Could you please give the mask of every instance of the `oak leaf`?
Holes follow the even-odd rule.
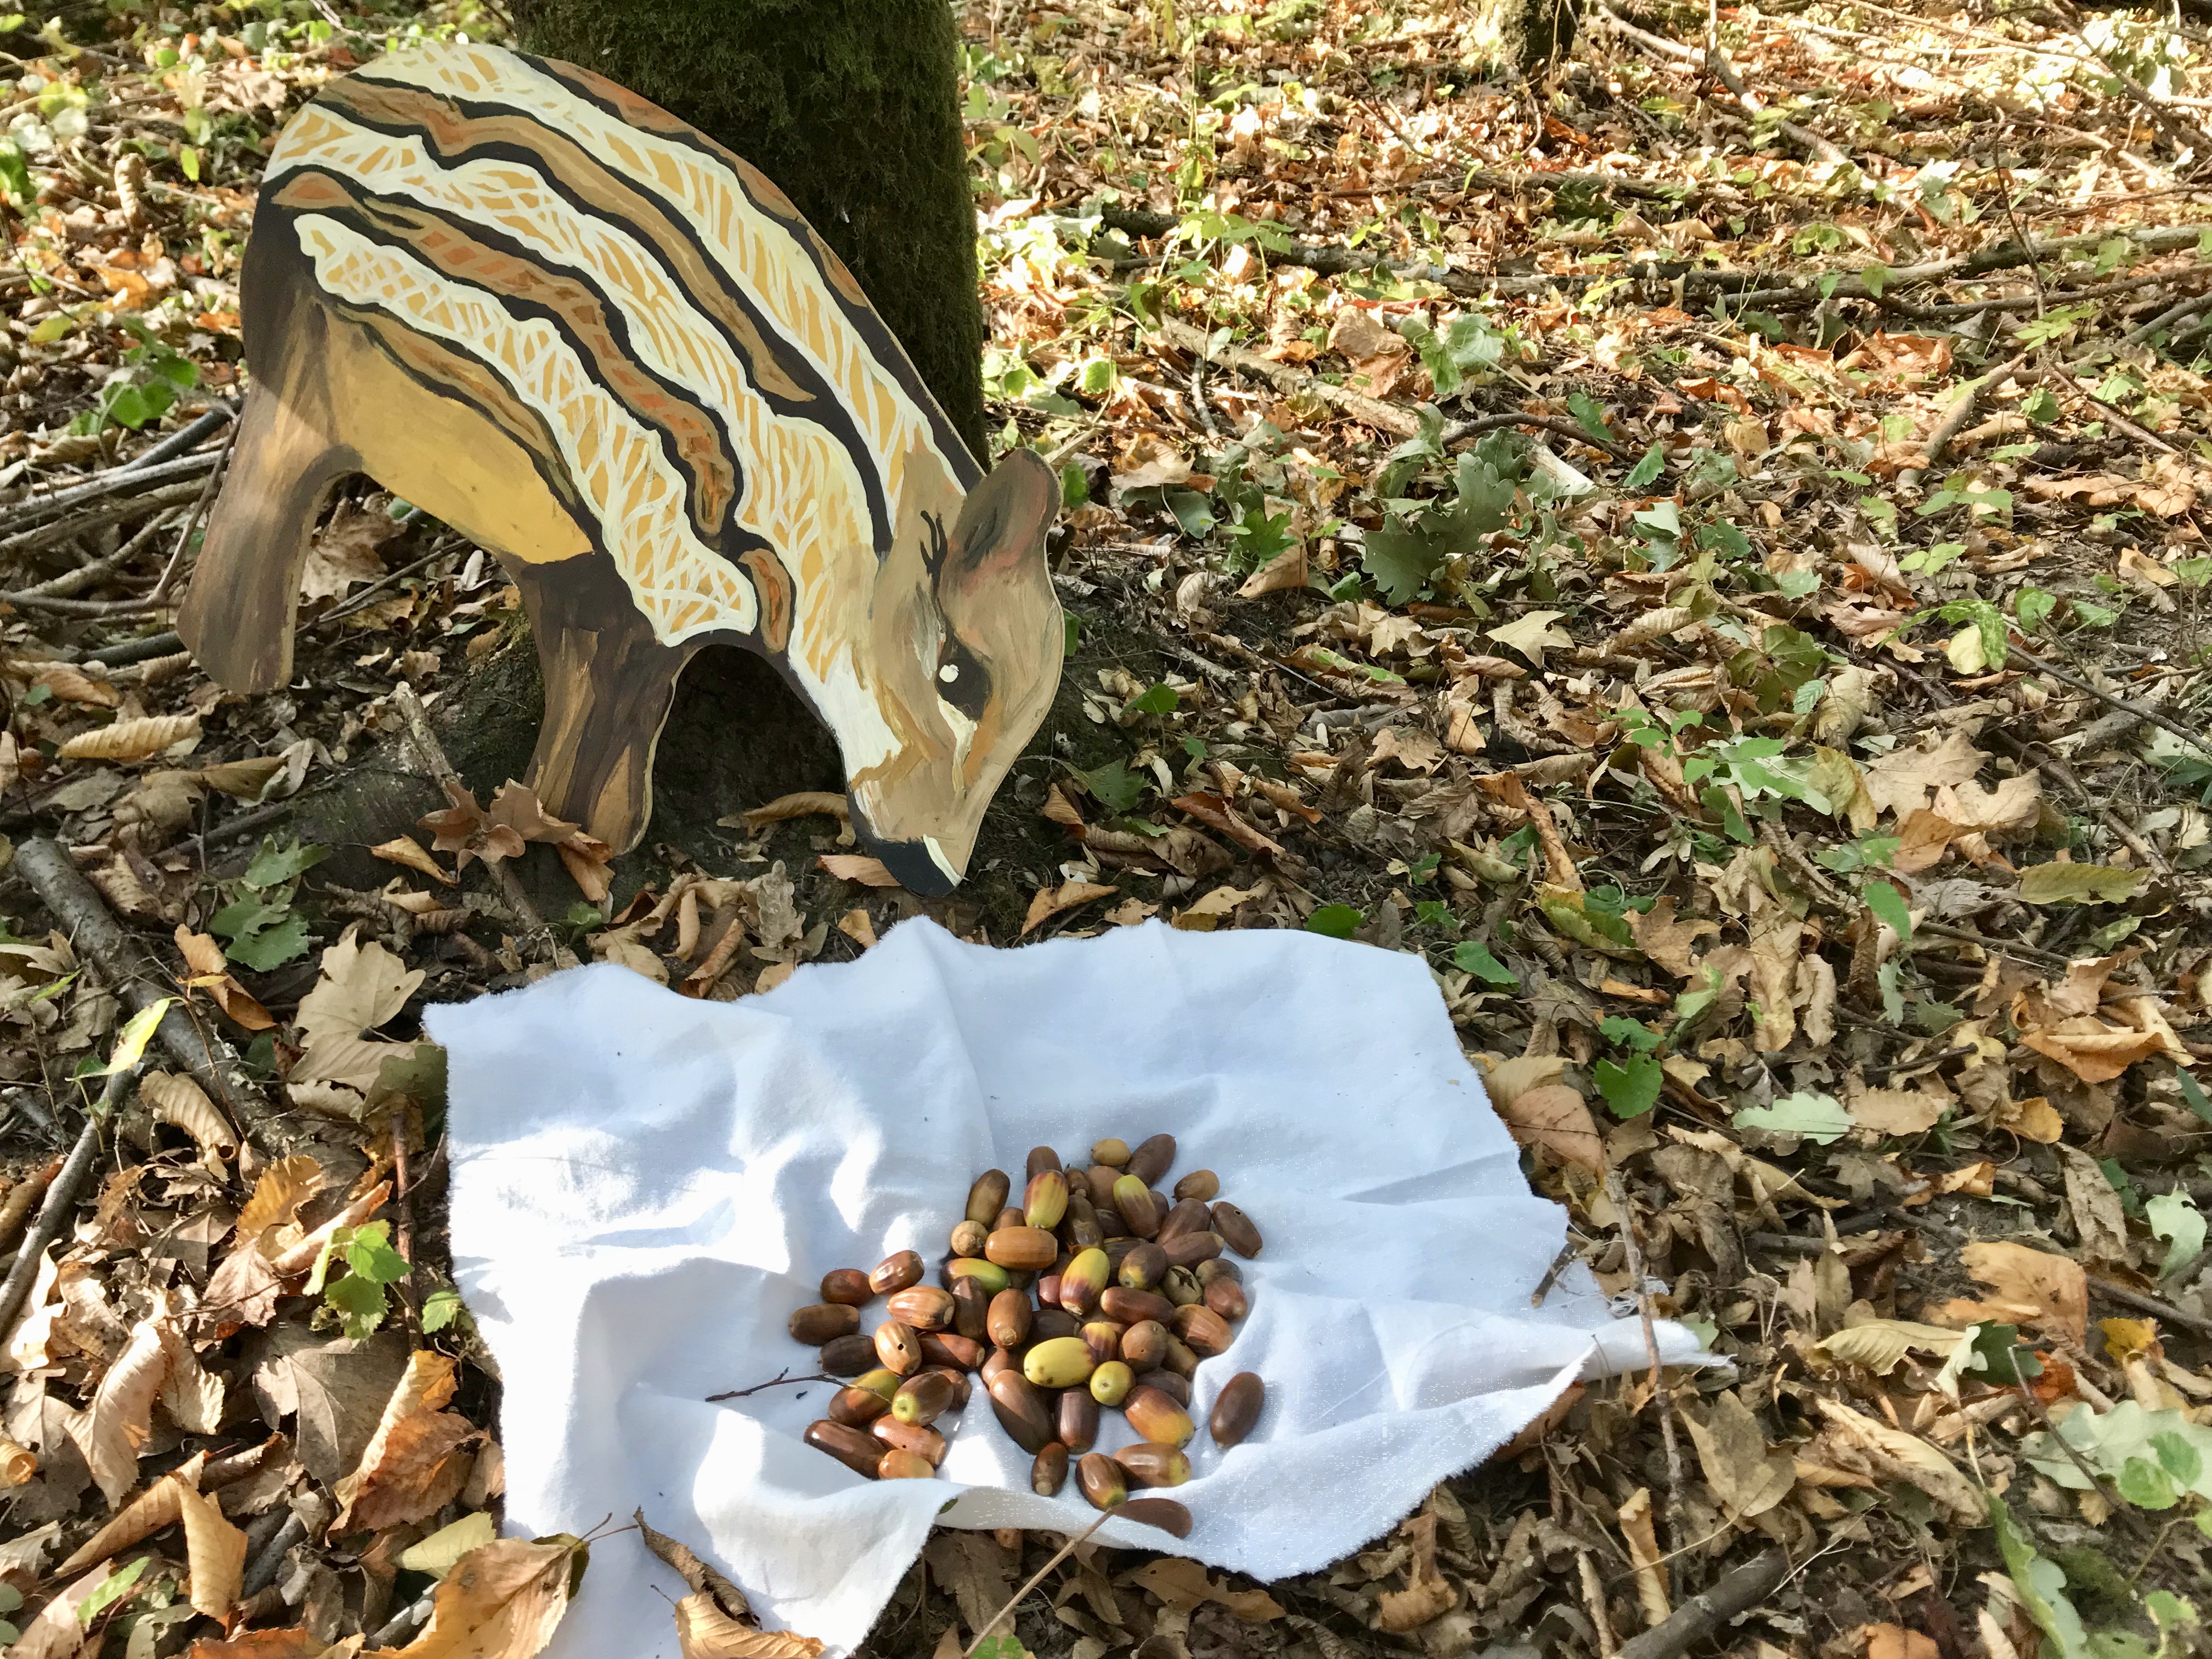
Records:
[[[2086,1274],[2080,1264],[2069,1258],[2008,1242],[1987,1241],[1967,1244],[1960,1255],[1962,1266],[1990,1292],[1986,1301],[1956,1298],[1942,1307],[1939,1316],[1960,1322],[1996,1322],[2033,1326],[2064,1336],[2079,1346],[2086,1338],[2087,1303]]]

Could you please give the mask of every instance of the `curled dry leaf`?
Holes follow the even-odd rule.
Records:
[[[203,1367],[188,1338],[173,1320],[158,1322],[167,1360],[160,1401],[173,1422],[189,1434],[214,1435],[220,1428],[226,1389],[224,1377]]]
[[[825,791],[805,791],[785,794],[759,806],[717,821],[724,827],[740,827],[751,830],[807,816],[830,816],[849,823],[849,805],[844,795]]]
[[[173,1127],[191,1136],[210,1166],[220,1167],[224,1158],[238,1150],[239,1138],[207,1095],[191,1078],[165,1072],[150,1073],[140,1080],[139,1091],[155,1121]]]
[[[76,665],[53,659],[9,669],[11,678],[27,678],[32,688],[46,690],[57,699],[86,707],[114,708],[119,703],[119,695],[113,684],[90,676]]]
[[[467,1477],[469,1460],[459,1449],[479,1432],[465,1418],[441,1410],[456,1389],[455,1364],[449,1357],[426,1350],[414,1352],[354,1473],[339,1480],[333,1491],[342,1507],[331,1527],[331,1534],[408,1524],[432,1515],[457,1496]]]
[[[272,779],[287,769],[289,763],[284,754],[248,757],[198,769],[188,775],[194,781],[226,794],[249,800],[258,799]]]
[[[818,855],[817,865],[833,877],[867,886],[886,888],[899,885],[898,880],[878,859],[870,855],[831,854]]]
[[[710,1595],[696,1591],[678,1601],[674,1611],[681,1659],[814,1659],[823,1649],[822,1641],[787,1632],[764,1632],[748,1626],[725,1613]]]
[[[304,1626],[285,1629],[249,1632],[229,1640],[202,1639],[185,1650],[183,1659],[350,1659],[360,1653],[365,1638],[356,1635],[333,1644],[326,1644]]]
[[[371,855],[380,860],[415,870],[446,884],[454,884],[459,878],[446,872],[428,852],[410,836],[400,836],[368,848]]]
[[[102,1378],[88,1408],[71,1429],[94,1480],[112,1509],[135,1485],[137,1457],[150,1432],[152,1407],[160,1395],[167,1367],[167,1352],[157,1321],[147,1318],[132,1328],[128,1342]]]
[[[587,1558],[587,1545],[570,1534],[559,1534],[539,1540],[496,1540],[465,1554],[434,1589],[431,1620],[404,1648],[368,1650],[368,1659],[530,1659],[546,1646],[562,1617]]]
[[[15,1644],[7,1650],[7,1659],[74,1659],[82,1651],[87,1634],[78,1612],[112,1574],[109,1564],[104,1560],[52,1596],[24,1627]]]
[[[180,923],[175,931],[175,941],[187,967],[188,975],[182,982],[190,988],[206,989],[224,1014],[247,1030],[258,1031],[274,1029],[276,1023],[259,1001],[231,975],[225,954],[211,935],[194,933]]]
[[[58,750],[59,758],[95,760],[129,763],[149,759],[183,742],[198,738],[201,725],[198,714],[144,716],[118,720],[99,730],[81,733],[65,741]]]
[[[189,1570],[189,1601],[196,1611],[212,1619],[225,1620],[240,1594],[246,1551],[246,1534],[224,1517],[215,1500],[187,1486],[179,1492]]]
[[[0,1435],[0,1492],[27,1484],[38,1474],[40,1465],[36,1455],[11,1439]]]
[[[556,843],[556,854],[586,899],[593,903],[605,902],[611,890],[611,861],[614,853],[610,844],[578,830]]]
[[[296,1154],[268,1166],[258,1177],[254,1189],[234,1225],[234,1246],[244,1249],[256,1245],[264,1236],[292,1225],[301,1206],[325,1185],[325,1171],[314,1158]]]
[[[1056,887],[1040,888],[1034,895],[1020,933],[1025,935],[1050,918],[1117,892],[1117,888],[1073,878]]]

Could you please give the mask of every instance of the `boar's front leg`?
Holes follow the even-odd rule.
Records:
[[[607,558],[587,556],[551,563],[506,565],[518,584],[534,632],[544,689],[544,717],[526,781],[548,813],[578,823],[618,853],[629,850],[642,837],[651,815],[652,768],[655,746],[672,706],[676,683],[697,645],[665,646],[658,641]]]

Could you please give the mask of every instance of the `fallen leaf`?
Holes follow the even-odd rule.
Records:
[[[1237,590],[1237,597],[1249,599],[1276,592],[1303,589],[1308,585],[1309,573],[1306,544],[1301,542],[1259,567]]]
[[[1829,1398],[1814,1395],[1812,1402],[1830,1426],[1829,1448],[1854,1454],[1850,1462],[1864,1464],[1862,1473],[1904,1480],[1936,1502],[1957,1524],[1977,1527],[1986,1523],[1987,1509],[1979,1487],[1956,1468],[1942,1451],[1920,1437],[1893,1428]]]
[[[149,759],[200,735],[200,719],[196,714],[143,716],[117,720],[106,726],[71,737],[57,750],[59,759],[86,759],[131,763]]]
[[[587,1556],[587,1545],[569,1534],[535,1540],[497,1540],[465,1554],[434,1589],[430,1622],[405,1648],[368,1650],[363,1659],[529,1659],[544,1648],[561,1620]]]
[[[302,1627],[245,1632],[230,1641],[204,1638],[185,1651],[184,1659],[354,1659],[365,1638],[356,1636],[332,1645]]]
[[[1944,1095],[1918,1089],[1858,1088],[1845,1103],[1853,1124],[1884,1135],[1902,1136],[1918,1134],[1934,1127],[1950,1103]]]
[[[1034,894],[1020,933],[1024,936],[1049,918],[1117,892],[1117,888],[1072,878],[1055,887],[1041,888]]]
[[[1626,1544],[1634,1571],[1639,1604],[1647,1626],[1656,1626],[1668,1618],[1671,1610],[1662,1552],[1658,1544],[1650,1490],[1640,1486],[1618,1507],[1616,1522]]]
[[[0,1492],[26,1484],[39,1473],[39,1461],[34,1452],[0,1435]]]
[[[179,1491],[189,1571],[189,1601],[193,1609],[206,1616],[223,1620],[240,1597],[246,1553],[246,1534],[227,1520],[214,1500],[187,1486]]]
[[[96,1533],[52,1570],[55,1577],[69,1577],[101,1562],[178,1521],[182,1511],[179,1492],[188,1487],[195,1490],[206,1460],[204,1454],[198,1454],[185,1465],[164,1476],[125,1504]]]
[[[1915,809],[1932,806],[1935,791],[1969,782],[1988,759],[1960,731],[1954,730],[1933,748],[1897,750],[1872,763],[1862,770],[1864,787],[1878,811],[1893,811],[1901,820]]]
[[[896,887],[900,884],[878,859],[870,855],[830,854],[818,855],[817,865],[833,877],[867,886],[883,888]]]
[[[77,1612],[112,1575],[109,1564],[104,1561],[53,1595],[22,1630],[19,1638],[7,1650],[7,1659],[75,1659],[82,1651],[88,1634]]]
[[[409,1524],[429,1516],[455,1498],[466,1478],[468,1461],[459,1449],[479,1432],[465,1417],[439,1409],[449,1401],[457,1386],[455,1361],[433,1351],[419,1350],[410,1355],[408,1368],[389,1400],[356,1471],[337,1483],[332,1492],[342,1506],[331,1528],[331,1535]]]
[[[1960,1330],[1905,1321],[1877,1317],[1867,1319],[1833,1333],[1815,1346],[1834,1361],[1863,1366],[1880,1376],[1887,1376],[1909,1352],[1917,1349],[1948,1358],[1957,1349],[1966,1334]]]
[[[2087,1302],[2086,1273],[2080,1264],[2068,1258],[2005,1241],[1970,1243],[1960,1253],[1960,1261],[1974,1279],[1990,1291],[1986,1302],[1957,1297],[1943,1306],[1940,1316],[1963,1323],[1981,1322],[2031,1325],[2055,1332],[2079,1346],[2086,1339]]]
[[[2099,1162],[2077,1148],[2061,1144],[2056,1150],[2062,1164],[2068,1206],[2075,1227],[2077,1258],[2126,1268],[2130,1261],[2126,1220],[2119,1193],[2114,1188]]]
[[[1866,1638],[1866,1659],[1939,1659],[1940,1650],[1936,1640],[1894,1624],[1882,1623],[1864,1626],[1859,1632]]]
[[[381,579],[386,574],[378,550],[403,532],[404,527],[381,509],[363,507],[349,501],[340,503],[329,521],[315,536],[301,570],[299,599],[301,603],[342,596],[356,585]]]
[[[787,1632],[763,1632],[738,1622],[720,1608],[710,1595],[696,1591],[678,1601],[674,1610],[681,1659],[812,1659],[824,1648],[822,1641]]]
[[[276,1022],[265,1008],[231,975],[224,952],[211,935],[197,933],[179,923],[173,937],[190,973],[183,983],[191,988],[207,990],[222,1012],[246,1030],[256,1031],[275,1029]]]
[[[1545,653],[1548,648],[1571,649],[1575,643],[1570,635],[1553,625],[1567,613],[1551,610],[1534,610],[1497,628],[1486,630],[1486,636],[1527,656],[1540,671],[1545,667]]]
[[[58,700],[88,707],[114,708],[119,704],[119,694],[112,684],[88,675],[74,665],[52,659],[8,670],[11,677],[21,674],[33,689],[43,688]]]
[[[1700,938],[1720,933],[1718,922],[1701,918],[1678,920],[1675,915],[1675,901],[1673,894],[1662,894],[1647,912],[1630,912],[1625,916],[1638,946],[1651,961],[1680,977],[1689,978],[1698,971],[1691,953]]]
[[[168,1360],[156,1322],[148,1318],[133,1326],[126,1346],[109,1367],[76,1428],[76,1441],[94,1478],[112,1510],[136,1483],[137,1457],[150,1432],[152,1407],[160,1394]]]
[[[187,775],[193,781],[233,797],[250,800],[258,799],[273,778],[288,769],[289,763],[285,754],[247,757],[196,769]]]
[[[2131,898],[2142,885],[2147,873],[2140,869],[2054,861],[2028,866],[2021,872],[2018,897],[2024,902],[2034,904],[2121,902]]]
[[[2121,1029],[2087,1017],[2063,1020],[2057,1026],[2023,1030],[2021,1042],[2063,1065],[2086,1083],[2097,1084],[2118,1079],[2131,1066],[2166,1052],[2165,1036],[2158,1031]]]
[[[1201,1564],[1184,1558],[1162,1557],[1126,1575],[1120,1580],[1148,1591],[1170,1607],[1188,1611],[1208,1601],[1219,1604],[1246,1622],[1268,1622],[1283,1616],[1283,1607],[1262,1589],[1233,1590],[1211,1578]]]
[[[762,805],[717,821],[723,827],[740,827],[751,830],[807,816],[830,816],[849,823],[850,806],[846,796],[833,792],[807,791],[785,794]]]
[[[446,872],[428,852],[410,836],[401,836],[368,848],[371,855],[383,860],[415,870],[446,884],[454,884],[459,878]]]
[[[153,1072],[140,1079],[139,1097],[149,1105],[153,1121],[173,1127],[191,1136],[211,1167],[219,1167],[226,1157],[238,1150],[238,1136],[204,1091],[191,1078],[166,1072]]]
[[[1790,1455],[1770,1448],[1756,1419],[1731,1390],[1724,1390],[1712,1396],[1704,1414],[1686,1409],[1684,1413],[1707,1481],[1723,1502],[1730,1522],[1741,1522],[1766,1512],[1789,1494],[1796,1483]]]
[[[402,1568],[440,1578],[471,1551],[496,1539],[498,1524],[490,1512],[479,1510],[465,1516],[403,1550],[396,1559]]]

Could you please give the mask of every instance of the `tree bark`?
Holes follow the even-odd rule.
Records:
[[[778,185],[846,263],[978,460],[987,460],[981,370],[984,325],[978,295],[975,222],[959,113],[957,33],[946,0],[518,0],[514,13],[521,49],[592,69],[651,99],[752,162]]]

